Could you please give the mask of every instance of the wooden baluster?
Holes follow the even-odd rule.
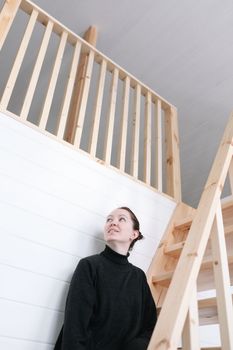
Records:
[[[124,81],[123,105],[123,108],[121,122],[119,142],[118,153],[118,159],[117,166],[121,171],[125,171],[126,151],[127,136],[128,122],[129,105],[130,87],[130,78],[127,76]]]
[[[222,214],[220,201],[217,210],[216,215],[212,230],[211,237],[211,243],[214,273],[216,292],[218,315],[219,323],[220,327],[221,343],[221,349],[226,350],[233,349],[233,312],[232,299],[230,289],[230,282],[228,262],[226,246],[224,230]]]
[[[130,173],[136,178],[138,178],[138,173],[139,153],[139,138],[140,118],[141,98],[141,87],[138,83],[135,88],[134,105],[133,128],[132,129],[132,145],[131,164],[131,168]]]
[[[95,55],[94,51],[91,50],[89,53],[87,65],[86,70],[86,74],[84,79],[83,84],[82,96],[80,100],[80,105],[79,112],[77,118],[77,125],[76,132],[74,138],[74,144],[78,149],[80,146],[82,133],[83,129],[84,121],[86,110],[89,91],[92,72],[94,60],[94,55]]]
[[[186,319],[183,330],[182,339],[182,350],[200,350],[199,333],[199,318],[198,309],[197,292],[197,288],[194,288],[192,299],[190,305]]]
[[[181,185],[180,168],[179,147],[178,126],[177,117],[177,113],[176,108],[172,107],[165,110],[165,128],[166,150],[167,172],[167,185],[166,192],[178,201],[181,201]]]
[[[15,84],[17,78],[21,67],[22,63],[24,57],[31,37],[36,21],[38,15],[38,11],[37,10],[33,10],[32,12],[28,23],[19,49],[17,54],[10,74],[0,103],[2,109],[7,109],[8,104],[12,94]]]
[[[46,28],[40,48],[35,65],[33,71],[24,101],[23,105],[21,109],[20,117],[24,120],[26,120],[29,112],[34,94],[38,80],[39,76],[42,66],[46,52],[51,35],[53,26],[53,23],[50,19],[47,24]]]
[[[147,92],[146,96],[145,109],[145,116],[144,137],[144,172],[143,176],[144,182],[150,185],[151,181],[151,115],[152,117],[151,110],[151,93]]]
[[[91,61],[93,58],[93,51],[86,51],[81,54],[77,71],[75,79],[74,89],[73,90],[70,108],[65,133],[65,140],[70,143],[74,143],[75,137],[77,130],[79,121],[78,120],[80,113],[80,109],[82,105],[86,110],[86,106],[83,105],[87,97],[87,93],[89,88],[90,76],[92,69]],[[91,27],[84,33],[84,38],[87,42],[93,46],[96,46],[97,36],[97,31],[95,27]],[[81,133],[79,131],[76,141],[76,145],[79,146]]]
[[[39,123],[39,128],[44,129],[46,128],[46,125],[48,120],[49,114],[53,99],[55,88],[59,73],[62,60],[65,48],[68,35],[68,33],[67,32],[63,32],[61,36],[61,38],[58,49],[55,61],[50,80],[45,100],[41,114],[41,117]]]
[[[90,136],[88,150],[90,154],[94,157],[96,156],[97,145],[98,139],[100,120],[101,113],[102,107],[103,97],[105,81],[106,73],[107,63],[105,59],[103,59],[101,63],[97,92],[95,104],[93,117],[92,124],[90,132]]]
[[[63,139],[66,124],[69,110],[69,108],[72,96],[73,89],[75,81],[75,78],[79,60],[81,48],[81,43],[77,41],[74,50],[71,66],[69,74],[69,78],[68,78],[66,90],[62,107],[58,121],[57,128],[57,135],[59,139]]]
[[[155,147],[156,151],[155,164],[155,186],[161,193],[162,191],[162,127],[161,108],[161,102],[160,100],[156,100],[155,107],[156,107],[155,124]]]
[[[104,153],[104,161],[108,164],[112,163],[111,162],[112,145],[113,137],[114,122],[116,105],[117,92],[118,82],[119,70],[115,67],[114,70],[112,74],[112,82],[111,86],[110,99],[109,112],[107,118],[107,122],[105,138]]]
[[[232,196],[233,194],[233,158],[232,158],[228,172],[229,179],[231,192]]]
[[[19,8],[21,1],[22,0],[7,0],[9,1],[5,1],[0,13],[0,50],[1,50],[5,40],[13,22]]]

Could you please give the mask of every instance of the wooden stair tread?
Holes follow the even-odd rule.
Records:
[[[164,254],[168,255],[172,257],[177,258],[179,257],[185,244],[185,241],[182,241],[182,242],[171,244],[170,244],[164,248]],[[204,257],[203,262],[203,264],[207,264],[210,262],[212,263],[211,257],[207,256],[208,257]],[[228,256],[229,263],[232,263],[232,255]]]
[[[172,278],[174,271],[175,270],[171,270],[169,271],[160,273],[155,276],[152,277],[152,283],[154,284],[158,284],[165,287],[168,287]],[[204,258],[201,267],[200,272],[204,271],[202,270],[212,269],[213,262],[211,258],[211,257],[207,256],[209,257]],[[229,265],[233,264],[233,255],[229,255],[228,257],[228,261]]]
[[[176,220],[174,224],[174,228],[178,230],[180,229],[181,230],[185,230],[189,228],[190,227],[194,217],[194,214],[193,216],[189,216],[181,219],[180,220]]]
[[[179,230],[183,231],[189,229],[189,227],[190,227],[195,215],[195,212],[194,214],[183,218],[179,220],[176,220],[174,226],[175,230]],[[230,208],[233,207],[233,195],[226,197],[223,200],[222,198],[221,204],[223,212],[223,217],[224,215],[224,211],[225,211]],[[231,230],[233,230],[233,225],[230,226],[232,226]]]
[[[226,209],[232,206],[233,206],[233,195],[229,195],[231,196],[228,196],[224,198],[221,200],[221,204],[222,210]]]

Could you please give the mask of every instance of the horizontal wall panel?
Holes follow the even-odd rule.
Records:
[[[3,209],[5,213],[3,220],[0,224],[0,227],[3,231],[7,223],[7,219],[10,215],[14,217],[14,220],[10,222],[10,229],[8,225],[8,232],[15,233],[18,238],[22,237],[34,242],[40,243],[49,247],[57,249],[77,256],[82,257],[95,253],[102,250],[104,246],[104,242],[101,240],[102,236],[102,232],[99,233],[100,238],[95,238],[86,234],[64,227],[60,228],[58,224],[42,219],[38,220],[36,216],[28,212],[9,205],[8,206],[0,201],[0,210]],[[142,253],[145,251],[150,254],[153,254],[158,243],[156,239],[150,236],[145,234],[145,238],[139,242],[140,244],[135,245],[135,250]],[[24,216],[27,223],[26,228],[20,225]],[[37,222],[36,228],[32,231],[30,226]],[[26,220],[30,218],[28,223]]]
[[[51,172],[51,170],[36,164],[14,153],[4,150],[0,150],[0,157],[2,161],[0,165],[0,173],[8,178],[12,181],[21,181],[21,183],[43,192],[48,193],[69,203],[72,203],[83,208],[88,209],[91,207],[94,212],[98,211],[101,199],[102,200],[110,201],[110,198],[113,194],[115,199],[121,204],[129,201],[129,189],[119,189],[113,186],[110,197],[109,192],[101,197],[97,196],[97,189],[93,190],[93,188],[88,187],[88,184],[78,183],[76,179],[70,178],[58,173]],[[163,203],[158,202],[155,207],[155,203],[148,205],[146,216],[148,216],[155,221],[156,226],[161,226],[163,224],[163,220],[162,216],[164,212]],[[140,198],[134,190],[134,194],[131,193],[131,203],[134,203],[138,201],[138,210],[143,211],[144,206],[140,204]],[[17,174],[15,171],[17,168]]]
[[[5,214],[1,216],[0,230],[4,230],[6,227],[8,232],[15,235],[49,247],[54,248],[73,255],[83,257],[89,254],[94,254],[102,249],[104,243],[94,235],[93,231],[89,234],[78,231],[78,228],[68,227],[43,217],[31,212],[4,202],[3,203],[0,198],[0,212]],[[10,216],[14,218],[14,220],[9,220]],[[81,240],[82,245],[78,244]]]
[[[100,222],[100,217],[99,215],[82,208],[78,208],[78,214],[76,206],[59,198],[55,198],[47,193],[39,191],[35,188],[22,183],[13,181],[8,177],[0,174],[0,179],[1,201],[14,204],[16,206],[47,218],[54,221],[57,221],[62,224],[73,227],[79,226],[80,230],[86,230],[90,232],[95,232],[96,228],[96,222]]]
[[[49,344],[45,344],[38,342],[26,341],[26,340],[11,338],[4,337],[0,336],[0,349],[7,350],[53,350],[54,348],[54,346]]]
[[[69,281],[71,272],[73,271],[79,260],[79,258],[70,255],[44,246],[40,245],[34,243],[14,236],[2,231],[0,234],[1,245],[0,246],[0,262],[7,265],[14,266],[31,271],[36,272],[43,275],[52,277],[58,279],[62,281]]]
[[[0,299],[8,299],[13,301],[20,302],[33,305],[51,309],[51,310],[64,312],[65,306],[65,301],[69,287],[69,283],[57,280],[31,272],[5,265],[0,264],[0,278],[1,282],[0,295]]]
[[[57,335],[57,330],[60,329],[63,321],[63,314],[49,310],[24,304],[0,299],[0,307],[1,311],[0,316],[0,326],[1,336],[16,338],[38,342],[47,343],[52,343],[51,339],[55,339]]]

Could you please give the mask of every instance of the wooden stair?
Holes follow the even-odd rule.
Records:
[[[178,260],[185,244],[185,238],[187,237],[195,211],[193,214],[185,217],[174,222],[172,230],[170,230],[170,240],[166,239],[168,244],[164,244],[163,250],[165,266],[161,271],[151,276],[151,282],[155,288],[162,288],[163,292],[163,298],[159,300],[158,307],[161,308],[166,292],[169,286]],[[222,210],[227,249],[228,262],[230,273],[231,284],[233,287],[233,198],[232,196],[222,201]],[[210,241],[208,243],[201,267],[197,283],[197,291],[207,291],[215,288],[213,273],[213,264],[216,263],[212,261]],[[218,320],[216,298],[210,298],[206,299],[198,300],[199,316],[199,324],[204,325],[217,324]],[[167,271],[166,263],[167,261],[167,266],[172,266]]]

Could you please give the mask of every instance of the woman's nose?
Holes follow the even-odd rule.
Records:
[[[110,226],[116,225],[117,224],[117,220],[115,219],[113,219],[110,224]]]

